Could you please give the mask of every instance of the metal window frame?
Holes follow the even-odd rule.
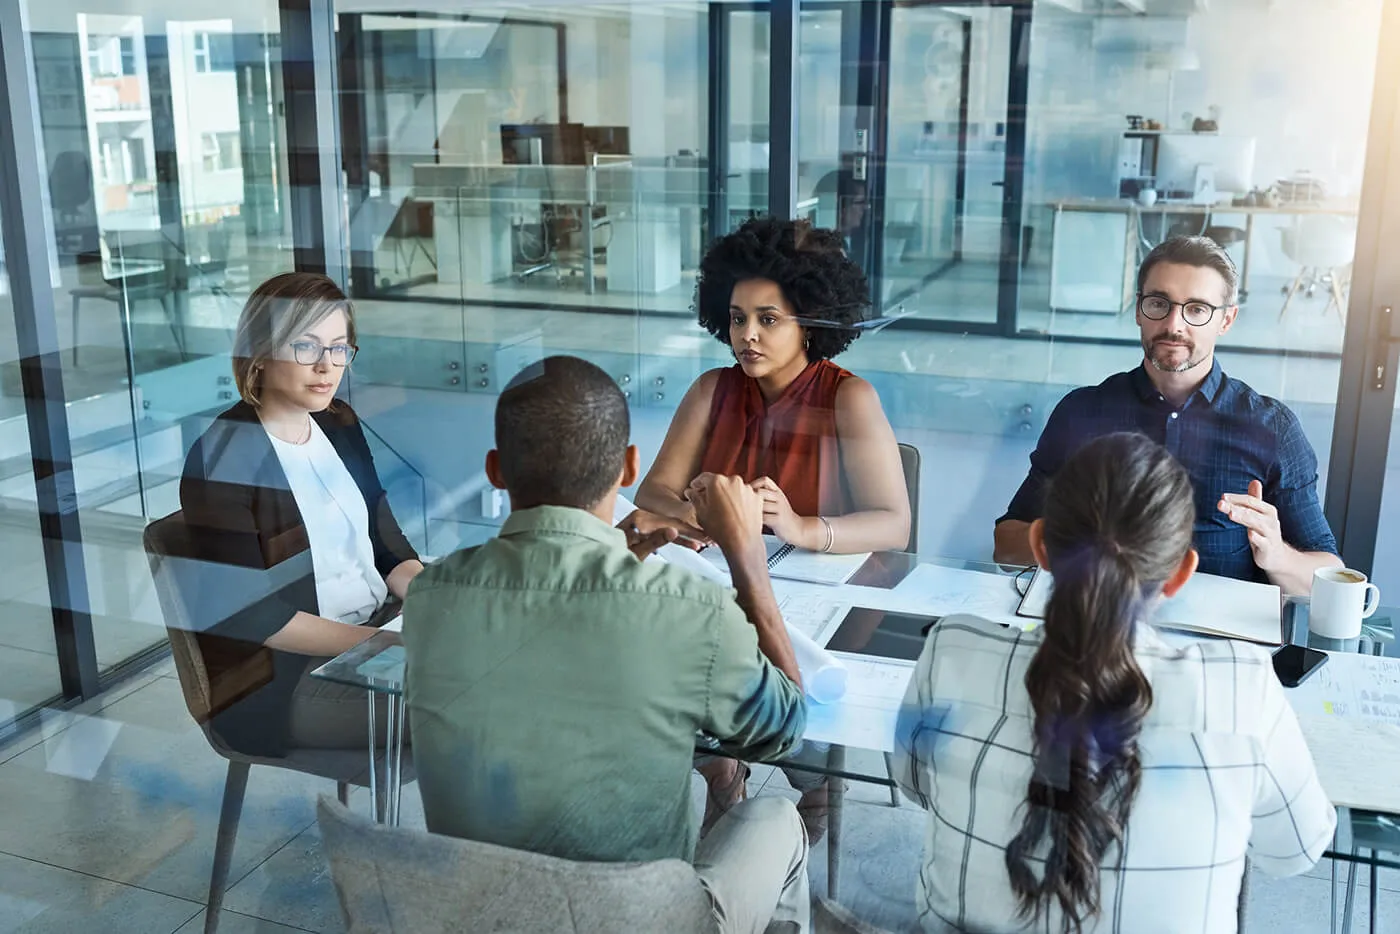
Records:
[[[769,166],[768,211],[771,216],[786,219],[794,217],[797,203],[798,116],[797,107],[801,0],[773,0],[769,3],[770,43],[769,110]]]
[[[37,92],[26,5],[22,2],[0,2],[0,122],[9,132],[0,134],[0,234],[5,244],[38,510],[62,694],[68,700],[87,699],[99,691],[99,679],[74,472],[53,289],[49,279],[48,232],[43,201],[46,182],[39,129]]]
[[[348,287],[349,263],[348,224],[345,214],[345,194],[341,163],[341,144],[334,0],[279,0],[288,169],[295,269],[326,274],[343,288]]]
[[[1400,266],[1388,261],[1384,246],[1400,241],[1400,102],[1395,89],[1400,86],[1400,4],[1391,0],[1383,4],[1353,267],[1323,511],[1337,539],[1342,558],[1348,566],[1370,572],[1374,562],[1391,444],[1397,376],[1400,365],[1400,327],[1393,319],[1400,315]]]

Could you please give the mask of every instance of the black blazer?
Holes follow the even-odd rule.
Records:
[[[220,415],[188,452],[180,488],[181,508],[205,571],[193,593],[184,594],[208,672],[215,705],[211,726],[218,736],[239,752],[272,756],[285,755],[291,694],[313,658],[270,649],[263,645],[299,611],[319,614],[306,527],[273,446],[252,407],[242,401]],[[338,402],[313,417],[343,461],[366,502],[376,569],[385,577],[403,561],[418,558],[392,514],[358,418],[348,405]],[[250,570],[257,577],[278,582],[250,588]]]

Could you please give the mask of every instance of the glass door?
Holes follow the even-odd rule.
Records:
[[[1395,62],[1400,49],[1400,10],[1387,4],[1380,19],[1381,48],[1375,75],[1376,96],[1370,109],[1370,131],[1354,246],[1324,266],[1299,273],[1321,278],[1320,295],[1304,301],[1304,314],[1326,316],[1332,308],[1345,309],[1345,336],[1327,501],[1328,519],[1339,539],[1347,566],[1367,572],[1381,590],[1382,616],[1394,627],[1400,618],[1385,608],[1400,605],[1400,434],[1397,430],[1397,376],[1400,365],[1400,270],[1392,260],[1390,247],[1400,235],[1400,94],[1400,67]],[[1385,646],[1386,654],[1399,654],[1393,642]]]
[[[900,305],[927,329],[1008,334],[1014,327],[1018,264],[1022,249],[1021,201],[1024,140],[1026,45],[1031,11],[1023,4],[892,3],[870,0],[863,2],[803,3],[801,164],[811,177],[819,223],[840,227],[870,275],[878,303],[885,309]],[[841,88],[822,89],[839,75]]]

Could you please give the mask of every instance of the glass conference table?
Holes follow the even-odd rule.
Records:
[[[902,798],[891,776],[889,753],[871,745],[821,744],[816,755],[809,752],[780,764],[784,767],[847,780],[831,782],[824,873],[827,898],[837,902],[842,858],[869,836],[866,825],[883,826],[877,837],[889,836],[888,821],[893,817],[910,827],[903,830],[922,842],[927,817]],[[371,750],[370,778],[372,795],[382,782],[387,795],[386,822],[397,825],[404,768],[402,741],[406,719],[403,697],[405,653],[396,633],[378,634],[312,671],[314,677],[366,689],[370,706],[370,728],[367,745],[375,734],[376,698],[382,697],[387,707],[387,747],[382,758]],[[1344,864],[1359,864],[1371,870],[1372,929],[1375,925],[1376,873],[1379,868],[1400,869],[1400,815],[1338,807],[1338,830],[1326,855]],[[1013,607],[1030,580],[1026,570],[979,562],[903,553],[876,553],[860,569],[848,584],[887,590],[895,587],[920,564],[977,572],[1005,580],[1007,603]],[[1380,655],[1394,638],[1392,619],[1400,619],[1400,608],[1382,607],[1366,624],[1359,639],[1331,641],[1307,633],[1307,599],[1286,598],[1282,610],[1283,641],[1298,642],[1331,651],[1358,652]],[[1348,865],[1347,918],[1350,914],[1357,873]],[[903,901],[912,900],[913,887],[904,890]],[[848,847],[847,832],[855,832],[856,838]],[[877,818],[877,807],[889,814]],[[716,752],[702,744],[698,751]],[[863,917],[873,909],[863,905]]]

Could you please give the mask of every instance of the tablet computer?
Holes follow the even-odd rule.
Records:
[[[829,651],[837,651],[911,661],[917,661],[930,629],[941,617],[890,612],[862,607],[853,607],[842,620],[826,646]]]

